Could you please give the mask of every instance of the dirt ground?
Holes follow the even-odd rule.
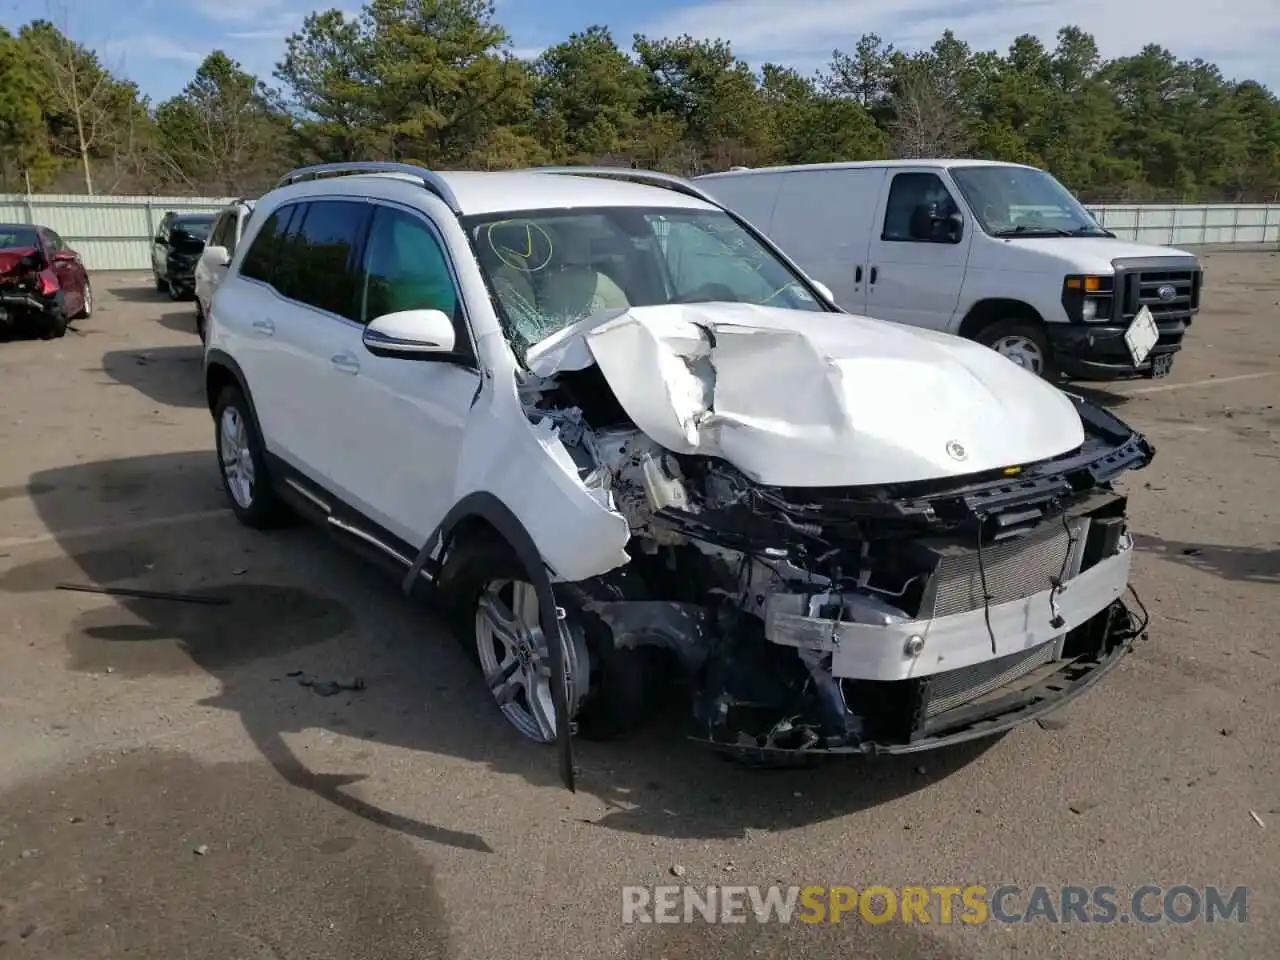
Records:
[[[406,602],[392,580],[306,527],[268,535],[241,529],[223,507],[190,304],[172,304],[150,291],[147,276],[99,275],[97,315],[63,340],[0,345],[0,957],[273,960],[796,957],[827,958],[1263,958],[1280,945],[1280,643],[1280,257],[1271,252],[1209,253],[1206,304],[1170,379],[1090,391],[1154,440],[1157,460],[1127,482],[1140,549],[1135,584],[1153,617],[1149,641],[1098,687],[1042,725],[1024,726],[995,742],[900,761],[852,762],[799,773],[756,774],[721,764],[664,727],[622,744],[578,744],[579,793],[559,787],[553,751],[534,748],[504,723],[464,655],[424,603]],[[1123,893],[1142,884],[1248,886],[1247,923],[872,925],[854,918],[837,925],[623,925],[620,887],[672,883],[678,865],[687,884],[1114,885]],[[61,582],[194,591],[231,602],[199,606],[55,590]],[[345,681],[361,677],[365,689],[323,696],[300,680]]]

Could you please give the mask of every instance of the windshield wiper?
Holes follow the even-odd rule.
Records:
[[[1010,229],[996,232],[991,235],[997,238],[1057,236],[1072,237],[1078,236],[1079,234],[1059,228],[1044,226],[1031,227],[1024,225],[1019,225]]]

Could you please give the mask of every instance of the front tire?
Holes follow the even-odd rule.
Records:
[[[155,291],[158,293],[167,293],[169,289],[168,281],[160,278],[159,275],[153,272],[153,276],[155,287]]]
[[[195,321],[196,331],[201,343],[205,345],[207,336],[206,326],[207,324],[205,313],[198,298],[196,304],[196,316]]]
[[[1016,364],[1050,382],[1057,380],[1057,372],[1048,338],[1042,323],[1020,318],[1009,318],[996,321],[981,329],[975,338],[980,343],[990,348]]]
[[[46,340],[55,339],[64,337],[67,331],[68,320],[59,306],[54,311],[43,318],[39,333],[41,339]]]
[[[224,388],[214,407],[215,441],[221,475],[231,508],[240,522],[253,529],[265,529],[281,525],[288,518],[288,509],[270,483],[263,445],[249,405],[242,391],[235,385]]]
[[[527,738],[539,743],[554,742],[556,731],[554,711],[550,697],[549,649],[541,633],[536,595],[517,556],[496,534],[480,533],[449,552],[437,585],[468,656],[480,667],[490,693],[508,722]],[[600,649],[588,634],[589,623],[582,613],[566,603],[560,641],[569,679],[567,703],[576,731],[586,739],[603,740],[619,737],[635,727],[626,723],[633,697],[608,682],[611,678],[598,671]]]

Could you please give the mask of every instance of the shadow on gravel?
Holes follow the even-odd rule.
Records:
[[[167,293],[156,291],[149,275],[145,282],[140,281],[136,284],[108,288],[108,292],[116,299],[126,302],[135,303],[174,303]]]
[[[76,580],[157,590],[191,590],[201,596],[227,598],[226,606],[111,597],[80,615],[66,638],[71,669],[139,676],[206,670],[222,683],[221,693],[205,704],[237,712],[248,734],[282,779],[368,821],[412,836],[471,850],[491,851],[485,838],[449,824],[476,822],[465,811],[441,810],[437,823],[415,821],[375,804],[350,787],[369,776],[365,770],[317,771],[290,747],[285,735],[318,728],[417,752],[424,774],[433,767],[430,755],[458,758],[520,777],[533,786],[560,789],[554,750],[529,744],[503,720],[471,659],[424,601],[405,600],[394,577],[350,554],[322,532],[305,525],[264,535],[239,527],[229,516],[62,544],[69,558],[20,566],[0,578],[0,590],[52,589],[59,578]],[[994,741],[979,742],[922,757],[835,762],[809,770],[754,772],[719,760],[684,738],[682,708],[627,741],[576,744],[580,790],[601,799],[608,810],[585,827],[670,838],[742,838],[748,830],[788,830],[871,808],[934,784],[980,756]],[[56,531],[84,525],[78,504],[64,491],[99,488],[105,477],[148,477],[148,487],[203,483],[217,472],[210,454],[192,452],[74,465],[31,477],[32,498],[47,528]],[[302,682],[352,679],[364,678],[365,690],[321,691]]]
[[[1074,393],[1093,403],[1106,409],[1116,409],[1122,407],[1133,399],[1122,394],[1112,393],[1094,386],[1086,386],[1074,383],[1063,384],[1063,389],[1069,392]]]
[[[184,309],[175,309],[167,311],[160,316],[157,322],[161,326],[176,332],[190,335],[194,338],[198,338],[196,327],[196,316],[193,304]],[[174,305],[178,307],[182,305]]]
[[[119,383],[137,390],[157,403],[178,407],[202,407],[207,405],[202,372],[202,346],[193,332],[191,345],[187,345],[123,351],[111,351],[103,354],[102,367],[107,376]]]
[[[73,764],[69,772],[30,781],[0,797],[0,954],[54,960],[95,960],[123,956],[201,960],[311,958],[315,960],[441,960],[450,955],[448,925],[430,864],[405,839],[338,812],[314,796],[292,790],[260,763],[203,764],[179,754],[145,751],[122,757]]]
[[[1255,547],[1244,547],[1171,541],[1144,534],[1135,534],[1135,540],[1139,549],[1154,556],[1204,572],[1227,580],[1271,584],[1280,584],[1280,550]]]

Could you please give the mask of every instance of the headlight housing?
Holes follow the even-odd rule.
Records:
[[[1087,323],[1108,321],[1112,319],[1112,313],[1114,290],[1114,275],[1068,275],[1064,280],[1062,295],[1062,304],[1069,318],[1074,322],[1083,322]]]

